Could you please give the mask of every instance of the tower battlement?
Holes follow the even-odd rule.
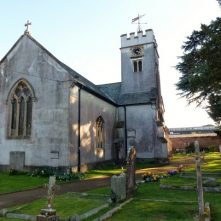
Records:
[[[152,29],[148,29],[147,31],[146,29],[144,34],[143,31],[136,32],[138,33],[135,36],[135,32],[130,33],[129,37],[125,34],[121,35],[121,47],[129,47],[135,45],[143,44],[152,43],[156,44],[156,42],[154,34]]]

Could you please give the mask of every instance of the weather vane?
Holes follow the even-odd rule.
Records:
[[[25,33],[28,34],[29,34],[29,30],[27,29],[29,29],[29,25],[33,24],[28,20],[27,19],[27,23],[24,25],[26,28]]]
[[[142,30],[141,28],[141,24],[146,24],[148,23],[141,23],[140,20],[141,18],[145,16],[145,14],[141,15],[138,14],[138,16],[134,18],[133,18],[131,23],[133,24],[137,24],[138,26],[137,30],[138,32]],[[137,21],[137,23],[133,23],[136,22]]]

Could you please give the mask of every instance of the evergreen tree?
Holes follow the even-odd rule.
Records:
[[[220,123],[221,119],[221,18],[217,18],[214,22],[213,20],[209,25],[201,24],[201,30],[197,31],[194,30],[184,43],[182,47],[184,54],[180,57],[181,61],[176,65],[176,69],[180,71],[182,75],[176,85],[182,96],[186,97],[189,103],[195,102],[199,105],[203,104],[203,101],[207,101],[208,105],[206,107],[209,114],[215,122]]]

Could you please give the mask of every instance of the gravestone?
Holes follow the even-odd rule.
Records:
[[[135,170],[136,151],[135,147],[133,145],[130,149],[129,155],[128,156],[126,172],[126,189],[127,197],[128,197],[135,191],[136,187]]]
[[[47,186],[48,187],[47,194],[47,208],[41,209],[41,211],[40,215],[37,216],[37,221],[58,221],[59,219],[59,218],[56,214],[56,210],[52,208],[52,201],[54,197],[55,193],[56,185],[56,177],[54,176],[50,176],[49,178],[49,182]]]
[[[52,208],[52,201],[54,197],[55,193],[56,183],[56,177],[54,176],[50,176],[49,179],[48,189],[47,194],[48,204],[48,208]]]
[[[112,176],[111,181],[111,200],[114,202],[118,202],[122,201],[126,199],[126,174],[124,173],[119,174],[121,175],[116,175]]]
[[[25,162],[25,152],[17,151],[11,151],[10,154],[10,168],[13,169],[20,171],[24,170]]]
[[[198,201],[199,215],[199,221],[203,221],[205,220],[204,213],[204,205],[203,188],[202,177],[201,166],[201,162],[199,146],[199,142],[197,141],[194,142],[194,143],[196,158],[195,156],[196,164],[196,168],[197,184]]]

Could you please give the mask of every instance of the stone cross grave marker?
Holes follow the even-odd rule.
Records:
[[[136,154],[136,150],[134,146],[133,145],[130,149],[130,151],[128,157],[126,173],[126,185],[127,197],[131,195],[134,192],[136,188],[135,173],[135,166]]]
[[[52,208],[52,201],[54,197],[55,193],[56,185],[56,177],[54,176],[50,176],[49,178],[49,182],[47,186],[48,187],[47,196],[48,203],[47,206],[48,208]]]
[[[195,158],[196,164],[196,168],[197,184],[198,201],[199,215],[199,221],[203,221],[205,220],[204,215],[204,203],[203,190],[202,179],[201,164],[200,151],[199,147],[199,143],[200,142],[196,141],[194,143],[196,157]]]
[[[43,209],[41,209],[41,214],[37,216],[37,221],[58,221],[60,217],[56,216],[56,210],[52,208],[52,202],[55,194],[56,186],[56,177],[54,176],[50,176],[49,179],[49,183],[46,185],[48,189],[47,192],[47,208]]]

